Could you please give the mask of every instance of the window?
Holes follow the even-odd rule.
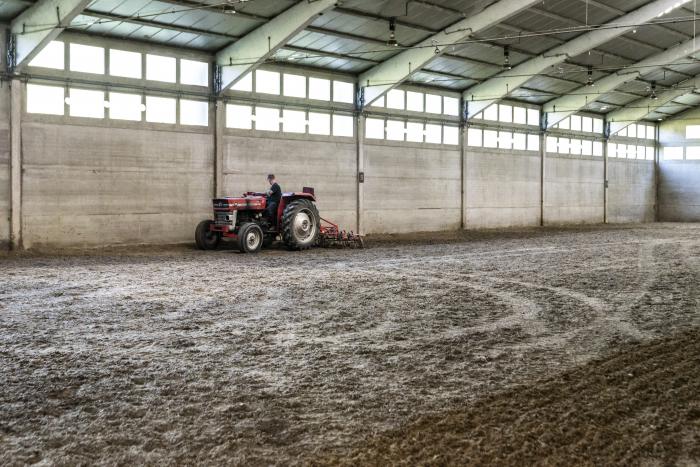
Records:
[[[459,99],[450,97],[443,97],[443,113],[446,115],[459,116]]]
[[[593,119],[590,117],[582,117],[581,120],[581,131],[589,133],[593,133]]]
[[[558,149],[557,144],[557,138],[555,137],[549,137],[549,135],[546,139],[546,151],[552,153],[556,153]]]
[[[27,113],[36,113],[56,115],[64,115],[65,108],[64,103],[64,87],[45,86],[32,84],[27,84]]]
[[[593,156],[602,157],[603,155],[603,143],[599,141],[594,141],[593,144]]]
[[[309,98],[312,99],[326,101],[330,101],[331,96],[330,85],[330,80],[310,77],[309,80]]]
[[[365,137],[372,139],[384,139],[385,136],[384,121],[385,120],[381,119],[367,118],[365,122]]]
[[[537,126],[539,127],[540,123],[540,113],[538,109],[528,109],[527,112],[528,116],[527,117],[528,125]]]
[[[501,149],[508,149],[508,150],[512,149],[512,132],[498,131],[498,148]]]
[[[443,143],[450,145],[459,145],[459,127],[446,125],[443,128]]]
[[[626,158],[627,156],[627,148],[626,144],[619,144],[618,142],[617,147],[617,157],[620,158]]]
[[[582,125],[582,121],[580,116],[576,115],[572,115],[570,118],[570,129],[573,131],[581,131]]]
[[[142,99],[142,95],[111,92],[109,94],[109,118],[114,119],[122,120],[141,121],[143,109]]]
[[[283,124],[283,131],[291,133],[306,133],[306,113],[303,111],[292,110],[288,109],[284,109],[283,112],[282,122]]]
[[[64,59],[65,55],[64,50],[64,43],[60,41],[51,41],[36,55],[34,59],[29,62],[29,66],[57,69],[64,69],[65,67]]]
[[[434,124],[425,124],[425,143],[441,144],[442,140],[442,126]]]
[[[283,76],[283,95],[289,97],[306,98],[306,78],[300,75],[290,74],[285,73]]]
[[[566,119],[561,120],[557,126],[558,128],[568,130],[570,129],[570,118],[566,118]]]
[[[570,142],[570,153],[573,154],[577,155],[581,155],[582,145],[582,141],[579,139],[571,139]]]
[[[104,49],[101,47],[89,46],[80,44],[70,43],[70,71],[99,74],[104,74]]]
[[[624,128],[618,131],[617,135],[622,137],[626,137],[627,135],[627,127]]]
[[[255,92],[276,95],[280,95],[280,73],[266,70],[256,70]]]
[[[104,92],[102,91],[76,89],[72,88],[70,89],[69,106],[69,115],[75,117],[98,118],[104,118]]]
[[[602,134],[603,132],[603,120],[599,118],[594,118],[593,121],[593,132],[598,134]]]
[[[518,150],[526,150],[527,148],[527,135],[523,133],[513,133],[513,149]]]
[[[230,88],[235,91],[248,92],[252,92],[252,73],[246,73],[242,78]]]
[[[333,81],[333,100],[336,102],[347,103],[351,104],[354,103],[354,87],[353,83],[346,82],[340,81]]]
[[[645,148],[646,156],[646,160],[651,160],[651,161],[655,160],[655,148],[650,146],[648,146]]]
[[[637,125],[637,137],[640,139],[646,139],[646,126],[644,125]]]
[[[582,155],[587,156],[591,156],[592,154],[592,150],[593,142],[589,140],[583,140],[581,146],[581,151]]]
[[[652,140],[656,139],[655,132],[655,128],[652,126],[647,126],[646,136],[647,138]]]
[[[419,112],[423,112],[424,108],[424,93],[408,91],[407,94],[407,110]]]
[[[487,148],[494,148],[498,147],[498,132],[493,130],[483,130],[483,146]]]
[[[228,104],[226,108],[226,125],[228,128],[245,129],[249,130],[252,129],[253,114],[253,110],[252,106],[246,105],[240,105]]]
[[[539,151],[540,149],[540,140],[539,135],[533,134],[528,134],[528,144],[528,150],[533,151]]]
[[[478,114],[474,115],[473,119],[483,119],[483,112],[479,112]]]
[[[180,99],[180,123],[185,125],[208,126],[209,106],[208,102],[204,101],[199,101]]]
[[[150,122],[172,124],[176,123],[176,99],[150,96],[146,96],[146,121]]]
[[[176,83],[176,58],[170,57],[147,54],[146,57],[146,78],[149,80],[166,82],[171,83]]]
[[[442,114],[442,100],[441,96],[437,95],[429,94],[425,94],[425,110],[427,113]]]
[[[683,160],[683,147],[664,147],[663,152],[664,160]]]
[[[687,125],[686,128],[686,139],[700,139],[700,125]]]
[[[513,106],[500,104],[499,107],[499,121],[501,122],[508,123],[512,123],[513,119],[513,112],[512,107]]]
[[[309,112],[308,117],[308,130],[309,134],[320,135],[330,135],[330,126],[331,118],[329,114],[312,112]]]
[[[482,147],[482,129],[470,128],[468,129],[467,140],[468,146],[477,147]]]
[[[333,117],[333,135],[335,136],[354,137],[354,118],[350,116],[334,114]]]
[[[403,121],[389,120],[386,123],[386,139],[396,141],[404,141],[405,137],[405,125]]]
[[[486,108],[483,112],[484,120],[494,121],[498,121],[498,109],[497,105],[494,104]]]
[[[142,55],[136,52],[132,52],[114,49],[110,49],[109,72],[110,75],[115,76],[138,79],[142,78]]]
[[[202,86],[206,87],[209,86],[209,63],[182,59],[180,61],[180,84]]]
[[[513,123],[520,124],[527,124],[527,109],[526,109],[522,107],[513,107]]]
[[[408,122],[406,125],[406,137],[407,141],[414,142],[423,142],[424,136],[424,123]]]
[[[279,124],[280,120],[280,113],[278,108],[258,107],[255,110],[255,126],[256,130],[273,131],[278,132],[280,128]]]
[[[617,145],[614,143],[608,143],[608,157],[616,158],[617,156]]]
[[[635,124],[633,124],[628,127],[627,128],[627,136],[631,138],[636,138],[637,136],[637,128]]]
[[[627,158],[630,159],[635,159],[637,151],[636,150],[636,145],[628,145],[627,148]]]
[[[387,108],[403,110],[405,107],[405,94],[403,90],[392,89],[387,93],[386,100],[386,104]]]
[[[385,107],[385,98],[383,95],[371,103],[371,106],[375,107],[379,107],[381,108]]]
[[[558,140],[558,152],[562,154],[569,154],[570,150],[570,140],[567,138],[561,138],[561,136]]]
[[[685,150],[685,154],[686,160],[700,160],[700,146],[687,146]]]

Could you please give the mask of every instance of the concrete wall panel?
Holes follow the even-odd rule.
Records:
[[[210,200],[213,190],[213,138],[209,134],[36,123],[24,123],[22,137],[24,165],[23,236],[25,247],[48,245],[59,246],[84,246],[118,244],[187,242],[192,241],[194,228],[199,220],[211,216]]]
[[[604,166],[602,158],[590,159],[578,159],[547,154],[545,169],[545,225],[552,225],[602,223],[604,215]]]
[[[659,220],[664,221],[687,222],[700,222],[700,161],[667,161],[660,164],[659,176],[660,180],[659,191]]]
[[[653,222],[655,218],[656,190],[655,175],[655,164],[651,161],[630,161],[609,159],[609,185],[608,222],[613,223],[632,223]]]

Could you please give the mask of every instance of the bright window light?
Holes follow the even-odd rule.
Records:
[[[330,80],[326,79],[310,77],[309,80],[309,98],[317,100],[330,101],[331,95],[331,85]]]
[[[434,124],[425,124],[425,142],[435,144],[441,144],[442,140],[442,126]]]
[[[387,93],[386,100],[386,104],[387,108],[403,110],[405,107],[405,92],[401,90],[393,89]]]
[[[627,127],[625,127],[617,132],[617,136],[626,137],[627,135]]]
[[[445,125],[443,128],[443,144],[452,145],[459,145],[459,128],[455,126]]]
[[[137,94],[129,94],[113,92],[109,92],[109,118],[112,119],[138,121],[142,120],[143,105],[142,102],[142,96]]]
[[[513,149],[518,150],[526,150],[527,148],[527,135],[523,133],[513,133]]]
[[[237,82],[230,88],[235,91],[246,92],[252,92],[252,73],[247,73]]]
[[[354,137],[354,117],[346,115],[342,115],[334,114],[332,119],[333,125],[333,136]]]
[[[528,142],[527,142],[529,151],[539,151],[540,149],[540,140],[539,135],[533,134],[528,134]]]
[[[384,108],[385,106],[385,98],[386,97],[382,96],[381,97],[372,102],[371,105],[373,107]]]
[[[486,108],[483,112],[484,120],[494,121],[498,121],[498,106],[495,104]]]
[[[115,76],[140,79],[142,76],[142,55],[139,53],[114,49],[110,49],[109,52],[110,56],[109,71],[110,75]]]
[[[651,146],[647,146],[645,149],[646,156],[646,160],[651,160],[651,161],[655,160],[655,148]]]
[[[570,128],[570,118],[565,118],[558,123],[557,127],[561,129],[569,130]]]
[[[627,145],[625,144],[617,144],[617,157],[620,158],[626,158],[627,156]]]
[[[208,126],[209,106],[208,102],[204,101],[199,101],[180,99],[180,123],[185,125]]]
[[[482,147],[482,130],[475,128],[468,128],[467,140],[468,146],[477,147]]]
[[[512,106],[508,105],[500,104],[499,107],[499,121],[501,122],[508,123],[512,123],[513,119],[513,113]]]
[[[569,138],[564,138],[560,137],[558,140],[558,152],[562,154],[569,154],[570,150],[570,142]]]
[[[687,125],[686,128],[686,139],[700,139],[700,125]]]
[[[280,95],[280,73],[266,70],[256,70],[256,75],[255,88],[257,93],[262,93],[276,95]]]
[[[166,82],[171,83],[176,83],[176,59],[173,57],[167,57],[165,56],[146,54],[146,78],[149,80]]]
[[[71,88],[70,90],[69,107],[69,114],[74,117],[97,118],[104,118],[104,112],[105,104],[103,91],[77,89]]]
[[[248,130],[252,129],[253,114],[253,110],[252,106],[246,105],[240,105],[228,104],[226,107],[226,124],[227,128],[244,129]]]
[[[441,96],[437,95],[429,94],[425,94],[425,110],[427,113],[442,114],[442,100]]]
[[[593,133],[593,119],[590,117],[582,117],[581,120],[581,131],[589,133]]]
[[[402,121],[391,120],[387,120],[386,125],[386,139],[394,141],[405,141],[405,123]]]
[[[301,75],[289,74],[285,73],[283,76],[283,95],[289,97],[306,98],[306,77]]]
[[[603,120],[599,118],[594,118],[593,121],[593,132],[598,134],[602,134],[603,132]]]
[[[412,142],[417,142],[422,143],[424,139],[424,123],[408,122],[406,126],[406,137],[407,141]]]
[[[570,118],[570,129],[573,131],[581,131],[582,127],[582,124],[581,117],[577,115],[572,115]]]
[[[647,132],[646,130],[647,139],[655,140],[656,139],[655,132],[655,128],[652,126],[647,126]]]
[[[615,143],[608,143],[608,157],[611,158],[616,158],[617,156],[617,144]]]
[[[104,65],[104,61],[105,57],[104,48],[100,47],[71,43],[70,46],[70,70],[72,71],[97,74],[104,74],[105,70]]]
[[[180,84],[209,87],[209,63],[205,62],[182,59],[180,61]]]
[[[64,115],[65,108],[64,105],[64,87],[45,86],[32,84],[27,84],[27,113],[37,113],[55,115]]]
[[[593,142],[589,140],[583,140],[582,143],[581,147],[581,151],[582,155],[587,156],[591,156],[592,154],[592,150]]]
[[[384,120],[382,119],[367,118],[365,121],[365,137],[369,139],[384,139],[385,135]]]
[[[558,149],[557,141],[557,137],[547,137],[546,140],[546,151],[550,153],[556,153]]]
[[[645,158],[645,147],[642,145],[638,145],[636,149],[636,153],[637,159],[644,160]],[[687,150],[686,152],[686,157],[687,155]]]
[[[256,130],[273,131],[278,132],[280,128],[280,112],[278,108],[271,108],[258,106],[255,110],[255,124]]]
[[[513,139],[512,132],[500,131],[498,133],[498,148],[501,149],[508,149],[508,150],[512,149]]]
[[[637,125],[637,137],[640,139],[646,139],[646,126],[644,125]]]
[[[627,136],[631,138],[636,138],[637,136],[637,129],[636,125],[633,124],[627,127]]]
[[[593,149],[592,154],[593,156],[602,157],[603,155],[603,143],[599,141],[594,141],[593,144]]]
[[[683,160],[683,147],[663,147],[663,156],[664,160]]]
[[[635,159],[636,157],[636,145],[628,145],[627,148],[627,158],[630,159]]]
[[[581,149],[582,143],[580,139],[571,139],[570,142],[570,154],[579,155],[581,155]]]
[[[331,134],[331,115],[323,113],[309,112],[308,117],[308,128],[309,134],[320,135],[326,136]]]
[[[306,113],[303,111],[292,110],[288,109],[283,109],[283,131],[290,133],[306,133]]]
[[[354,102],[354,87],[353,83],[341,81],[333,81],[333,101],[337,102],[353,104]]]
[[[422,112],[424,111],[424,93],[408,91],[407,94],[407,110],[411,111]]]
[[[443,112],[445,115],[456,116],[460,116],[459,107],[459,99],[450,97],[443,97]]]
[[[494,148],[498,147],[498,132],[493,130],[484,130],[483,135],[483,146],[487,148]]]
[[[527,109],[526,109],[522,107],[513,107],[513,123],[520,124],[527,124]]]
[[[172,124],[176,123],[176,99],[172,98],[157,97],[151,96],[146,96],[146,121],[150,122]]]
[[[527,120],[528,125],[537,126],[539,127],[540,123],[540,111],[537,109],[528,109],[527,111],[528,115]]]
[[[60,41],[51,41],[36,55],[34,59],[29,62],[29,66],[56,69],[64,69],[65,67],[64,59],[65,55],[64,50],[65,44]]]

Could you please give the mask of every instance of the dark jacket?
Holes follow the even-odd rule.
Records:
[[[268,203],[272,203],[279,204],[281,200],[282,192],[280,186],[276,182],[272,184],[268,193],[267,199]]]

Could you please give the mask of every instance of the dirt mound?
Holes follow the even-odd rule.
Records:
[[[608,358],[594,361],[572,371],[526,386],[520,386],[447,413],[423,417],[411,424],[369,440],[367,444],[340,458],[325,458],[320,463],[363,465],[416,464],[555,465],[697,465],[700,460],[700,328],[679,335],[644,345],[632,345]]]

